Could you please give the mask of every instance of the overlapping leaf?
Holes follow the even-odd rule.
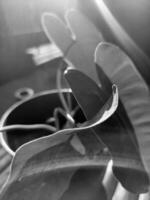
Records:
[[[46,200],[50,199],[55,200],[67,198],[74,198],[75,192],[79,184],[74,185],[74,178],[77,177],[79,182],[84,184],[77,196],[79,200],[87,197],[87,189],[92,198],[96,200],[99,199],[99,195],[102,195],[104,200],[106,199],[105,191],[101,185],[100,187],[100,180],[101,166],[106,166],[109,158],[108,154],[103,154],[99,140],[91,135],[87,135],[89,130],[93,127],[107,120],[116,110],[118,103],[118,91],[114,87],[113,96],[91,120],[84,123],[79,127],[71,129],[65,129],[55,133],[55,134],[38,139],[31,142],[27,143],[18,149],[12,163],[10,176],[0,196],[0,200],[18,200],[22,199],[26,200],[29,199],[36,200],[41,199]],[[82,183],[78,174],[82,175],[84,173],[86,174]],[[91,185],[91,187],[87,186],[86,179]],[[94,167],[98,169],[91,169]],[[82,167],[82,174],[80,171]],[[91,183],[95,180],[94,184]],[[76,137],[78,133],[78,137]]]
[[[105,42],[98,45],[95,55],[95,60],[97,67],[97,71],[99,75],[100,81],[103,86],[106,85],[109,87],[110,81],[116,84],[119,88],[120,96],[122,104],[121,103],[119,107],[117,112],[119,117],[119,123],[123,125],[126,132],[128,136],[134,143],[139,154],[142,163],[144,163],[144,167],[146,168],[146,172],[150,175],[150,161],[149,152],[150,136],[149,138],[150,132],[150,102],[149,91],[144,81],[136,69],[136,68],[130,59],[117,47],[111,44]],[[130,184],[132,188],[132,182],[136,184],[141,181],[137,171],[133,177],[132,169],[129,174],[133,179]],[[114,171],[118,178],[119,179],[124,176],[125,181],[126,179],[124,175],[123,175],[121,171],[117,171],[114,167]],[[131,149],[128,153],[128,158],[133,154],[135,150]],[[124,137],[122,140],[122,144],[126,145],[125,149],[128,149],[129,145],[128,143],[124,143]],[[149,183],[148,177],[145,176],[145,183]],[[141,182],[141,187],[145,185]],[[111,134],[112,130],[108,133]],[[131,164],[131,169],[132,167],[132,161]]]
[[[66,24],[63,23],[58,17],[48,13],[43,15],[42,22],[43,27],[46,34],[48,38],[52,41],[60,48],[64,55],[67,60],[69,60],[74,66],[83,71],[96,81],[97,77],[95,72],[93,60],[94,58],[94,53],[95,49],[99,42],[100,42],[104,39],[103,38],[101,34],[97,29],[92,22],[91,22],[83,15],[78,11],[72,10],[67,13],[66,18]]]
[[[145,173],[143,165],[141,160],[137,146],[136,137],[130,133],[133,131],[128,122],[128,117],[124,114],[126,114],[122,105],[120,101],[119,107],[114,115],[106,122],[94,128],[96,134],[109,148],[113,158],[114,163],[113,168],[116,176],[125,188],[133,192],[143,192],[147,190],[148,184],[148,178],[146,173]],[[68,69],[65,74],[65,78],[66,78],[73,92],[73,93],[87,118],[90,119],[104,103],[108,97],[111,91],[111,84],[108,78],[105,78],[105,74],[100,73],[101,77],[100,78],[102,86],[101,88],[93,81],[87,76],[83,73],[77,70],[73,69]],[[121,119],[122,113],[125,115]],[[109,60],[110,64],[112,62]],[[138,175],[138,179],[136,178]]]

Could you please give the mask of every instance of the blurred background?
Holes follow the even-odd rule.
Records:
[[[48,42],[48,40],[43,32],[40,19],[43,12],[53,12],[59,14],[62,18],[66,9],[73,7],[80,9],[86,13],[93,20],[101,27],[101,31],[105,33],[105,36],[108,40],[113,41],[113,37],[109,30],[108,32],[107,26],[98,12],[93,12],[95,11],[94,4],[93,0],[49,0],[10,0],[0,0],[0,71],[0,85],[6,84],[8,82],[18,78],[23,77],[27,75],[32,73],[35,69],[31,56],[26,54],[27,48],[35,47]],[[104,0],[104,1],[112,13],[127,32],[146,54],[150,57],[150,41],[149,37],[150,33],[150,2],[147,0],[131,0],[133,1],[125,0],[127,1],[119,0]]]

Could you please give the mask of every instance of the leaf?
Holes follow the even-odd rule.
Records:
[[[106,166],[109,158],[109,156],[103,153],[100,147],[98,138],[86,137],[82,137],[82,135],[86,135],[91,127],[95,126],[100,123],[108,119],[115,111],[117,107],[118,95],[117,90],[113,90],[113,98],[111,97],[101,110],[95,115],[93,119],[84,123],[79,127],[71,129],[66,129],[56,132],[55,134],[38,139],[25,144],[18,149],[12,163],[10,175],[4,187],[0,196],[0,200],[10,200],[30,199],[35,200],[42,199],[46,200],[50,199],[55,200],[59,199],[65,195],[74,196],[74,189],[75,189],[73,185],[70,186],[74,188],[73,192],[69,193],[69,186],[72,179],[78,171],[82,168],[87,170],[87,176],[89,173],[89,176],[85,177],[85,180],[89,179],[95,181],[88,190],[94,199],[99,199],[100,191],[102,191],[103,199],[107,199],[106,198],[103,187],[100,188],[100,181],[101,167]],[[72,146],[72,141],[76,135],[76,134],[81,135],[80,143],[75,147],[74,148],[75,142]],[[78,199],[82,199],[85,195],[87,198],[87,193],[85,193],[87,186],[85,181],[82,188],[80,188],[82,192],[82,198],[78,197]],[[85,149],[82,154],[78,149],[79,144]],[[95,177],[94,179],[93,174]]]
[[[69,68],[65,71],[64,75],[72,90],[74,96],[81,107],[85,115],[88,119],[91,119],[98,111],[103,106],[106,101],[106,97],[104,101],[103,92],[103,90],[92,80],[82,72],[78,70],[70,68]]]
[[[114,115],[108,120],[104,123],[94,128],[94,130],[98,138],[104,142],[108,147],[112,155],[113,161],[113,170],[116,176],[123,185],[124,187],[133,192],[139,192],[147,190],[148,182],[149,184],[147,175],[144,171],[144,169],[136,144],[136,138],[129,133],[133,131],[132,130],[129,125],[127,116],[123,115],[125,122],[127,118],[127,123],[129,130],[126,130],[126,124],[120,118],[120,113],[125,113],[121,103],[119,103],[119,107]],[[96,114],[98,110],[104,103],[110,94],[111,86],[109,79],[102,75],[102,87],[99,87],[96,83],[83,73],[77,70],[73,69],[68,69],[65,74],[65,78],[66,78],[70,86],[75,97],[82,109],[84,113],[88,120],[92,118]],[[140,177],[139,180],[135,179],[136,176]]]
[[[149,147],[150,141],[149,143],[150,119],[150,100],[148,88],[141,76],[136,69],[133,63],[128,56],[123,53],[119,48],[114,45],[105,42],[100,44],[99,44],[96,50],[95,56],[95,60],[100,81],[102,85],[106,85],[105,77],[109,83],[114,83],[118,86],[120,94],[120,98],[122,103],[122,106],[120,102],[120,111],[116,112],[119,114],[120,122],[122,122],[124,126],[124,130],[128,136],[135,143],[137,151],[139,155],[139,160],[144,164],[143,169],[143,175],[144,179],[140,176],[139,178],[139,171],[133,175],[132,169],[129,175],[133,178],[125,187],[132,191],[134,182],[136,192],[145,191],[148,189],[149,183],[150,168],[149,155]],[[119,170],[114,167],[114,172],[118,179],[124,178],[127,181],[122,173],[120,168]],[[129,152],[128,156],[132,158],[132,153],[133,155],[135,150]],[[126,150],[128,147],[128,143],[124,143]],[[137,185],[141,183],[141,189]],[[122,139],[122,144],[123,146],[124,139]],[[132,168],[132,159],[131,161],[131,170]],[[146,171],[149,174],[146,177]],[[144,167],[146,169],[145,173]]]
[[[73,40],[69,27],[67,27],[65,23],[56,15],[52,13],[44,13],[41,20],[42,26],[46,35],[50,41],[51,42],[58,46],[63,53],[65,53],[70,45],[72,44]]]
[[[78,11],[74,10],[70,10],[66,15],[66,22],[65,24],[57,17],[50,14],[43,15],[42,20],[42,24],[45,32],[48,38],[52,41],[61,49],[63,53],[65,58],[70,62],[77,68],[83,71],[95,80],[97,79],[96,73],[95,72],[93,60],[95,58],[93,57],[95,49],[99,42],[100,42],[104,39],[103,38],[101,34],[92,22],[89,20],[82,14]]]
[[[85,16],[79,12],[77,11],[71,11],[67,13],[66,18],[66,19],[70,25],[71,29],[76,37],[76,40],[74,44],[70,49],[68,53],[67,58],[75,67],[82,71],[86,74],[90,76],[93,80],[97,80],[97,76],[96,75],[94,66],[93,57],[95,50],[95,49],[99,42],[103,41],[103,38],[101,34],[94,24]]]

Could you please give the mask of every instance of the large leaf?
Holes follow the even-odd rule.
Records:
[[[117,90],[113,90],[113,95],[103,107],[92,120],[88,121],[76,128],[72,129],[65,129],[55,133],[55,134],[38,139],[25,144],[18,149],[12,163],[10,175],[0,196],[0,200],[18,200],[22,199],[26,200],[29,199],[36,200],[41,199],[46,200],[50,199],[53,200],[74,198],[75,193],[77,199],[81,200],[84,198],[97,200],[102,195],[103,199],[105,200],[106,196],[103,188],[100,183],[101,167],[106,166],[109,158],[108,154],[103,153],[103,152],[98,139],[94,137],[85,137],[90,129],[100,123],[108,119],[116,110],[118,103],[118,95]],[[80,181],[84,174],[84,180]],[[80,192],[76,193],[78,188]],[[78,182],[81,184],[79,188]]]
[[[124,187],[133,192],[145,192],[147,189],[149,181],[146,173],[145,173],[143,165],[140,156],[137,146],[136,137],[129,133],[133,131],[128,122],[128,117],[124,114],[126,114],[122,105],[120,101],[119,107],[114,115],[108,120],[104,123],[94,129],[96,134],[108,147],[112,155],[113,161],[113,170],[116,176],[123,185]],[[108,97],[111,91],[111,84],[109,80],[105,78],[104,74],[102,74],[102,86],[101,88],[93,81],[87,76],[83,73],[75,69],[70,68],[65,72],[65,76],[71,88],[73,93],[81,107],[85,115],[88,119],[92,118],[98,110],[104,103]],[[123,118],[120,118],[120,113],[124,113]],[[139,179],[135,179],[138,175]],[[128,125],[128,130],[126,125],[126,124]]]
[[[150,102],[149,91],[147,86],[131,60],[117,47],[111,44],[107,43],[101,43],[96,50],[95,57],[95,61],[97,65],[97,69],[100,80],[102,86],[106,85],[109,87],[110,82],[114,83],[119,87],[120,97],[122,104],[120,102],[120,111],[118,110],[119,121],[123,123],[124,129],[126,133],[132,140],[135,144],[136,148],[140,155],[140,158],[149,176],[150,174],[150,164],[149,149],[150,139],[149,135],[150,129]],[[136,184],[141,181],[139,177],[138,173],[133,175],[133,180]],[[115,173],[120,181],[120,176],[122,176],[122,172],[120,172],[114,168]],[[134,150],[130,149],[133,150],[127,153],[129,153],[128,157],[131,157],[132,154],[134,154]],[[145,177],[145,183],[149,184],[149,179]],[[127,145],[126,150],[128,147],[128,143],[123,143]],[[124,142],[124,138],[122,138],[122,143]],[[131,161],[131,169],[132,167],[132,159]],[[141,187],[144,186],[141,182]],[[136,179],[137,175],[139,180]],[[130,174],[132,178],[132,174],[130,173]]]
[[[44,14],[42,18],[42,24],[45,32],[48,38],[52,41],[60,48],[64,55],[64,57],[76,67],[86,73],[95,80],[97,78],[94,67],[93,57],[95,49],[99,42],[101,42],[103,39],[101,34],[97,29],[92,22],[91,22],[83,15],[79,12],[74,10],[70,10],[66,15],[66,24],[65,24],[57,17],[51,14]]]

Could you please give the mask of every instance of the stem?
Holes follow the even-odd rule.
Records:
[[[16,125],[11,125],[5,126],[0,128],[0,132],[10,131],[15,130],[29,130],[40,129],[44,129],[48,131],[55,132],[56,132],[56,128],[50,125],[42,124],[25,125],[21,124],[14,124]]]
[[[60,113],[61,115],[65,117],[68,122],[72,124],[70,125],[73,125],[74,127],[75,123],[75,122],[71,115],[67,113],[61,108],[56,108],[54,111],[54,116],[56,120],[56,127],[59,128],[60,127],[59,124],[58,114]]]
[[[77,112],[78,110],[79,112],[80,107],[78,105],[71,111],[71,115],[74,116]]]
[[[61,83],[63,75],[62,70],[62,66],[60,66],[57,71],[57,75],[56,79],[57,83],[55,84],[57,84],[58,94],[61,101],[63,108],[67,111],[65,112],[70,113],[70,111],[64,96],[62,92],[62,81]]]
[[[72,111],[73,107],[72,102],[71,93],[67,93],[67,100],[68,106],[70,111]]]
[[[71,112],[69,106],[68,107],[67,102],[65,98],[63,93],[62,92],[62,81],[63,75],[62,71],[64,71],[64,67],[63,63],[64,65],[63,61],[60,61],[60,63],[59,67],[57,71],[56,83],[58,91],[59,96],[63,106],[66,112],[70,115],[71,115]],[[66,50],[66,52],[65,52],[63,57],[64,57],[65,60],[66,58],[66,57],[71,47],[74,45],[75,41],[74,39],[71,44],[70,44]]]

